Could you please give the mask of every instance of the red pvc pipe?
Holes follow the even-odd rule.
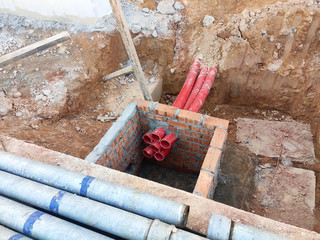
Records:
[[[165,136],[166,132],[166,131],[164,127],[158,127],[152,132],[151,137],[153,141],[158,142]]]
[[[191,66],[190,70],[183,86],[178,96],[172,106],[177,107],[180,109],[183,109],[192,89],[193,86],[196,78],[197,77],[200,65],[200,62],[198,58],[195,58]]]
[[[210,68],[209,72],[204,82],[202,87],[201,87],[200,91],[195,99],[188,110],[194,112],[199,112],[199,111],[204,103],[210,91],[212,85],[214,81],[217,71],[217,67],[213,67],[215,68]]]
[[[202,68],[194,86],[185,105],[183,109],[188,110],[191,105],[198,94],[203,84],[207,74],[209,68],[205,67],[203,68]]]
[[[144,149],[143,148],[143,152],[142,150],[144,156],[148,158],[152,158],[154,155],[154,151],[152,149],[150,145],[148,146]]]
[[[171,152],[172,148],[168,149],[164,149],[159,152],[155,153],[155,154],[154,156],[157,161],[163,161],[167,155]]]
[[[152,149],[155,153],[161,151],[162,149],[162,148],[159,142],[154,142],[150,145]]]
[[[142,136],[144,137],[142,137],[144,142],[148,144],[150,144],[154,141],[153,140],[151,135],[152,133],[153,132],[149,131]]]
[[[178,140],[178,136],[174,133],[169,133],[171,134],[166,135],[160,142],[161,147],[164,149],[170,149],[174,143]]]

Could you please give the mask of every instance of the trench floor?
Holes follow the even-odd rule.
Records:
[[[144,160],[142,164],[141,169],[138,175],[140,177],[156,182],[169,186],[192,193],[196,183],[198,176],[199,175],[195,175],[182,172],[174,169],[161,166],[153,162],[148,161]]]

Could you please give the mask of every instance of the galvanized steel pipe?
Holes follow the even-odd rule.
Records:
[[[150,194],[109,182],[99,180],[95,178],[66,170],[62,168],[46,164],[11,154],[6,152],[0,151],[0,170],[9,172],[61,189],[108,204],[152,219],[157,219],[183,228],[186,224],[189,210],[189,206]]]
[[[11,198],[27,203],[40,208],[82,223],[89,226],[126,239],[138,240],[142,240],[146,239],[152,220],[146,218],[120,209],[73,194],[42,184],[2,171],[0,171],[0,193]]]
[[[232,227],[232,222],[230,218],[217,214],[213,214],[210,219],[207,233],[207,237],[212,240],[291,240],[282,236],[265,231],[246,225],[239,223],[235,223]]]
[[[175,226],[164,223],[158,220],[151,220],[104,204],[50,187],[6,172],[0,171],[0,193],[9,197],[32,205],[76,221],[89,226],[126,239],[137,240],[155,240],[163,239],[174,240],[187,239],[202,240],[203,238],[194,234],[175,228]]]
[[[32,239],[21,234],[16,232],[1,225],[0,226],[0,240],[32,240]]]
[[[4,197],[0,196],[0,224],[11,228],[26,235],[37,239],[46,240],[57,240],[68,239],[87,240],[91,239],[98,240],[113,240],[110,238],[102,235],[87,229],[50,215],[43,212],[8,199]]]

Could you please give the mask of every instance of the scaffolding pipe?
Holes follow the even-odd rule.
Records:
[[[125,239],[136,240],[141,240],[168,239],[168,240],[181,239],[192,240],[190,239],[200,240],[204,238],[182,230],[176,229],[174,225],[170,225],[157,220],[154,221],[104,204],[50,187],[15,175],[0,171],[0,193],[11,198],[24,202],[53,213],[76,221]],[[172,231],[167,233],[164,229],[172,228]],[[155,236],[164,236],[164,238],[155,238]],[[175,233],[175,237],[172,238],[173,233]],[[76,238],[68,238],[71,239],[78,239]]]
[[[24,233],[26,235],[36,239],[47,240],[56,240],[69,239],[86,240],[90,239],[101,240],[113,240],[110,238],[102,235],[87,229],[66,221],[50,215],[43,212],[8,199],[4,197],[0,196],[0,224],[15,230],[16,231]],[[12,186],[13,189],[16,186]]]
[[[209,224],[207,233],[207,237],[212,240],[291,240],[282,236],[265,231],[250,226],[235,222],[232,227],[232,222],[230,218],[217,214],[212,214]]]
[[[0,151],[0,170],[6,171],[39,182],[70,192],[99,201],[152,219],[158,219],[167,223],[169,223],[179,227],[184,227],[186,224],[189,210],[189,206],[150,194],[112,183],[104,181],[88,176],[66,170],[62,168],[46,164],[11,154],[6,152]]]
[[[73,194],[42,184],[2,171],[0,171],[0,193],[11,198],[24,202],[67,218],[71,219],[89,226],[126,239],[138,240],[142,240],[146,239],[152,220],[146,218],[108,205],[104,204]]]
[[[32,240],[32,239],[21,234],[16,232],[1,225],[0,226],[0,240]]]

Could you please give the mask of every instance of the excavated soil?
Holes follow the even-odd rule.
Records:
[[[206,114],[230,120],[230,125],[227,145],[240,155],[243,149],[237,145],[235,119],[239,117],[262,119],[269,118],[277,119],[290,118],[311,124],[316,156],[320,155],[320,86],[318,77],[320,66],[319,46],[320,32],[319,18],[320,10],[318,1],[308,0],[227,1],[213,0],[181,0],[184,9],[171,15],[156,13],[161,21],[151,27],[148,31],[132,34],[136,48],[147,78],[157,77],[163,80],[164,97],[162,101],[170,104],[181,89],[193,57],[198,55],[202,60],[202,66],[213,66],[218,65],[219,69],[214,85],[201,111]],[[0,126],[1,134],[32,142],[38,145],[78,157],[83,158],[91,151],[126,105],[141,97],[134,77],[116,79],[103,83],[100,78],[126,65],[127,57],[117,31],[92,31],[86,32],[73,32],[70,40],[0,69],[0,106],[4,101],[8,111],[1,116]],[[62,29],[34,29],[30,25],[21,30],[0,29],[0,38],[8,36],[15,40],[17,48],[60,32]],[[245,199],[241,196],[230,197],[217,194],[217,199],[222,202],[229,200],[228,204],[265,216],[269,215],[255,199]],[[320,219],[320,163],[310,165],[293,165],[315,171],[317,179],[315,219]],[[157,3],[149,0],[130,3],[141,8],[157,9]],[[251,164],[277,164],[273,159],[250,156]],[[215,22],[209,26],[203,26],[202,21],[205,15],[214,16]],[[247,189],[243,192],[250,193],[251,183],[248,179],[240,179],[239,182]],[[124,8],[131,28],[133,21],[130,17],[130,8]],[[160,31],[162,20],[167,22],[167,31]],[[155,29],[159,32],[158,36],[150,36],[150,29]],[[314,230],[320,232],[320,222],[316,221]],[[8,53],[16,48],[8,48]]]

